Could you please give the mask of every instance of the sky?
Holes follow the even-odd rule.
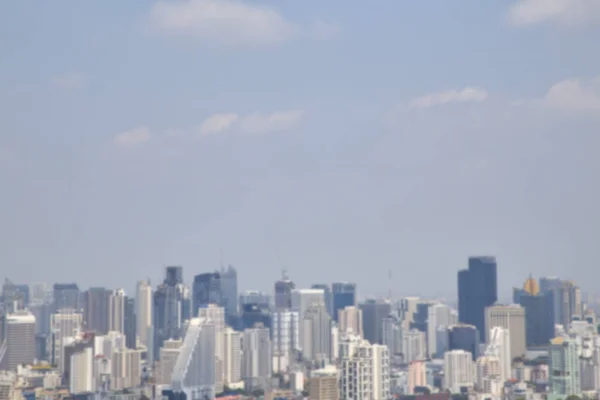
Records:
[[[356,281],[361,296],[395,295],[456,296],[456,274],[473,254],[497,256],[500,296],[509,299],[511,286],[520,285],[528,276],[555,275],[577,281],[584,291],[596,291],[600,229],[600,51],[600,3],[596,0],[411,1],[223,0],[135,0],[124,2],[1,2],[0,9],[0,264],[4,276],[17,283],[77,281],[81,286],[133,287],[138,279],[162,280],[164,265],[182,265],[186,279],[230,263],[238,269],[240,288],[270,291],[284,268],[299,287],[335,281]]]

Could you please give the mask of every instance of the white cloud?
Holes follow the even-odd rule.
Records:
[[[151,135],[149,128],[145,127],[137,127],[137,128],[117,134],[114,139],[114,143],[119,146],[125,147],[140,144],[149,140]]]
[[[597,78],[589,82],[584,82],[578,79],[570,79],[559,82],[552,86],[548,91],[543,100],[545,105],[551,108],[567,111],[584,112],[592,112],[590,113],[600,112],[600,80]]]
[[[67,90],[75,90],[83,88],[86,84],[86,80],[84,76],[77,73],[56,77],[51,82],[57,87]]]
[[[240,120],[238,128],[242,133],[261,134],[279,131],[285,131],[293,128],[300,123],[305,113],[303,110],[290,110],[282,112],[276,112],[269,114],[255,113],[247,116]]]
[[[230,128],[238,119],[238,115],[235,113],[219,113],[221,114],[216,114],[208,118],[201,124],[200,129],[200,133],[204,135],[218,133],[226,130]]]
[[[465,103],[469,102],[474,103],[482,102],[488,98],[488,93],[482,89],[474,87],[466,87],[465,89],[459,90],[448,91],[430,94],[416,98],[410,101],[408,106],[412,109],[416,108],[420,109],[433,107],[450,103]]]
[[[568,26],[583,25],[596,23],[600,23],[600,1],[596,0],[518,0],[510,7],[509,14],[509,18],[510,22],[516,25],[524,26],[550,22]]]
[[[162,33],[176,35],[192,36],[210,41],[215,41],[227,43],[239,43],[246,44],[250,43],[267,44],[277,43],[286,40],[295,30],[294,26],[275,10],[267,7],[235,0],[173,0],[156,3],[152,8],[150,14],[150,22],[152,27]]]

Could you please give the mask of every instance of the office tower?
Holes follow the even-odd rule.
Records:
[[[100,388],[100,383],[94,382],[94,366],[95,348],[94,350],[95,336],[93,333],[79,333],[72,337],[65,338],[65,345],[61,355],[64,359],[64,370],[62,373],[62,378],[63,384],[69,387],[73,394],[80,393],[88,393]]]
[[[148,347],[148,334],[152,325],[152,288],[149,281],[140,281],[137,283],[136,294],[136,329],[140,342],[143,346]]]
[[[471,388],[474,386],[475,372],[475,368],[471,353],[463,350],[452,350],[444,354],[444,388],[451,391],[451,393],[461,393],[461,388]]]
[[[463,324],[459,324],[448,327],[448,346],[449,350],[463,350],[470,353],[473,361],[476,360],[479,355],[480,341],[480,335],[476,327],[472,325]]]
[[[548,346],[551,340],[554,336],[554,295],[552,290],[541,291],[536,281],[531,276],[525,283],[522,289],[514,289],[516,303],[520,304],[525,311],[525,321],[526,343],[526,347]],[[548,287],[548,281],[543,286]]]
[[[363,337],[363,321],[362,310],[355,306],[348,306],[338,311],[338,323],[339,329],[341,333],[347,333],[352,332],[357,334],[361,337]]]
[[[76,310],[80,310],[80,291],[76,283],[55,283],[53,286],[53,290],[54,308],[55,312],[61,309],[65,309],[70,308]]]
[[[333,299],[331,287],[327,284],[314,284],[310,287],[313,289],[322,289],[324,293],[324,297],[326,309],[332,319],[333,317]]]
[[[292,292],[295,288],[295,284],[288,277],[285,270],[282,275],[282,279],[276,282],[275,283],[274,292],[275,290],[275,310],[289,310],[292,306]]]
[[[77,394],[92,393],[96,391],[94,379],[94,349],[90,346],[83,346],[75,351],[73,351],[69,358],[70,370],[68,384],[69,390],[71,394]],[[72,346],[76,346],[74,343]]]
[[[294,311],[276,311],[272,313],[272,328],[271,330],[273,346],[273,356],[285,356],[287,360],[292,360],[292,355],[300,349],[299,335],[300,329],[300,323],[298,313]]]
[[[192,318],[188,323],[188,325],[179,356],[178,356],[172,376],[172,388],[174,393],[185,394],[185,398],[192,399],[202,398],[205,397],[212,400],[215,396],[215,346],[216,335],[214,325],[209,320],[202,318]]]
[[[463,323],[473,325],[478,329],[481,341],[485,343],[487,331],[485,333],[485,308],[494,304],[497,300],[497,265],[494,257],[470,257],[469,262],[468,269],[462,270],[458,272],[458,292],[459,314],[459,321]]]
[[[240,311],[244,305],[249,304],[258,304],[262,305],[266,307],[270,307],[270,297],[267,293],[253,290],[249,290],[242,293],[239,297],[239,301]]]
[[[224,334],[226,325],[225,322],[225,312],[224,308],[213,304],[209,304],[198,308],[198,317],[208,320],[214,326],[215,338],[214,342],[215,348],[214,371],[215,369],[215,389],[217,393],[221,393],[223,391],[224,383]]]
[[[551,372],[549,377],[550,389],[551,394],[565,396],[581,394],[580,368],[579,359],[579,346],[575,339],[565,339],[561,337],[555,337],[551,343],[549,353],[550,357],[549,370]]]
[[[502,388],[504,384],[504,380],[500,376],[501,367],[499,359],[493,356],[482,356],[477,359],[475,369],[476,373],[475,386],[476,390],[482,393],[490,394],[494,396],[502,396]]]
[[[340,335],[339,330],[337,326],[334,325],[336,324],[332,321],[330,340],[330,349],[331,347],[330,354],[330,359],[332,363],[336,362],[338,360],[339,356],[339,347]]]
[[[126,337],[126,344],[127,348],[132,349],[137,349],[137,318],[135,310],[135,299],[126,296],[125,308],[124,321],[124,333]]]
[[[315,303],[324,303],[324,291],[321,289],[293,289],[291,295],[291,310],[297,312],[300,323],[301,325],[304,318],[304,314],[311,305]],[[302,345],[304,339],[303,338],[304,333],[302,327],[300,330],[299,337],[301,345]]]
[[[122,333],[125,333],[125,307],[127,298],[123,289],[120,289],[113,291],[109,297],[109,331],[114,331]]]
[[[490,329],[488,344],[484,352],[485,356],[493,357],[497,359],[500,366],[500,370],[498,374],[502,382],[504,382],[511,378],[511,369],[513,358],[511,355],[511,334],[509,329],[497,326]]]
[[[184,304],[185,292],[185,288],[182,282],[182,270],[180,266],[166,267],[166,276],[162,284],[158,286],[153,295],[153,322],[154,334],[152,355],[159,355],[159,349],[163,346],[163,342],[168,339],[177,339],[181,337],[181,332],[183,320],[182,315],[182,310]]]
[[[262,304],[245,304],[242,309],[239,320],[239,328],[244,329],[253,328],[258,322],[269,328],[273,327],[272,326],[272,318],[270,309],[266,305]]]
[[[571,281],[566,281],[553,277],[549,278],[540,278],[540,289],[541,293],[552,293],[553,303],[554,323],[568,327],[572,320],[576,318],[581,319],[582,313],[581,296],[580,289]]]
[[[525,317],[525,311],[520,305],[494,305],[496,306],[487,307],[485,311],[485,326],[489,333],[493,327],[501,327],[509,330],[511,343],[510,345],[511,353],[511,360],[517,357],[525,356],[526,350]]]
[[[338,372],[336,368],[332,366],[329,366],[324,368],[315,370],[311,372],[309,390],[309,399],[314,400],[340,400],[340,397],[338,381]]]
[[[357,306],[356,284],[352,283],[342,282],[337,282],[332,284],[332,317],[337,323],[338,314],[339,310],[343,309],[349,306]]]
[[[16,371],[18,365],[26,364],[27,365],[32,364],[35,358],[36,347],[35,338],[36,323],[35,318],[29,311],[19,311],[18,312],[6,314],[4,322],[4,340],[0,347],[0,370]]]
[[[69,361],[62,357],[63,351],[68,339],[76,336],[82,330],[83,320],[83,316],[72,308],[58,310],[56,314],[51,315],[51,320],[50,325],[51,335],[50,350],[52,354],[50,358],[51,363],[57,365],[62,374],[65,369],[65,363]]]
[[[359,306],[362,311],[363,317],[363,329],[364,339],[365,339],[374,344],[383,344],[382,335],[383,320],[391,314],[391,305],[389,301],[383,300],[376,300],[370,299],[367,300]]]
[[[29,288],[27,285],[23,285],[15,284],[6,278],[2,288],[3,309],[8,313],[13,313],[18,311],[23,310],[28,306],[29,302]]]
[[[156,382],[159,385],[169,385],[171,382],[173,373],[177,359],[179,356],[183,342],[182,340],[177,340],[169,339],[164,342],[164,346],[160,350],[160,358]]]
[[[421,301],[420,297],[405,297],[400,299],[398,303],[398,307],[399,315],[403,322],[404,328],[407,330],[411,329],[418,306]]]
[[[404,362],[409,363],[414,361],[418,361],[423,360],[427,358],[426,351],[426,337],[425,333],[420,331],[416,329],[412,329],[407,332],[403,332],[402,339],[402,346],[404,357]]]
[[[304,359],[320,363],[329,363],[331,352],[331,332],[332,322],[330,317],[323,302],[317,302],[310,305],[304,314],[304,318],[302,322],[302,330],[303,332],[301,345]]]
[[[238,291],[237,270],[230,264],[226,269],[222,267],[220,272],[222,301],[225,309],[225,314],[228,321],[238,315]]]
[[[52,303],[52,292],[49,287],[46,283],[37,282],[31,284],[29,292],[30,294],[30,304]]]
[[[192,289],[193,293],[192,302],[193,306],[192,311],[193,315],[197,315],[198,309],[209,304],[213,304],[221,306],[223,305],[223,298],[221,276],[217,271],[213,273],[204,273],[195,276]]]
[[[413,315],[412,323],[410,323],[410,329],[416,329],[423,332],[427,332],[428,328],[428,319],[430,312],[430,308],[438,303],[436,301],[420,300],[416,306],[416,311]]]
[[[86,330],[95,332],[98,334],[106,334],[109,329],[109,311],[110,297],[113,291],[100,287],[93,287],[84,292],[82,297],[83,297],[84,322]]]
[[[404,363],[404,338],[403,340],[404,332],[404,326],[402,320],[396,315],[390,315],[383,319],[382,326],[382,344],[388,348],[392,359],[400,357],[402,358],[402,362]]]
[[[112,353],[111,360],[111,390],[115,391],[139,387],[141,383],[141,359],[142,349],[134,349],[123,347],[117,349]]]
[[[443,359],[444,355],[449,349],[449,334],[448,327],[442,327],[437,328],[436,335],[436,352],[433,358]]]
[[[270,335],[269,330],[263,326],[257,325],[256,327],[244,330],[243,337],[242,374],[245,389],[251,391],[259,389],[267,391],[270,387],[270,380],[272,372],[272,355]]]
[[[390,384],[390,361],[389,350],[384,345],[371,344],[357,335],[347,334],[340,340],[340,399],[387,399],[391,397]]]
[[[425,362],[422,359],[417,361],[412,361],[409,363],[408,374],[408,383],[407,387],[408,395],[414,395],[416,387],[420,387],[427,386],[427,370]]]
[[[224,332],[224,380],[226,385],[239,384],[242,380],[241,370],[242,364],[242,347],[243,333],[236,331],[230,327],[227,327]]]
[[[448,327],[457,323],[457,316],[454,309],[444,304],[434,304],[428,307],[427,327],[427,353],[432,357],[438,353],[437,348],[437,332],[440,327]]]

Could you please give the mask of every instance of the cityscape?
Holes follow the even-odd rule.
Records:
[[[135,294],[103,287],[80,288],[77,283],[19,284],[6,280],[2,288],[0,367],[2,371],[0,389],[3,398],[104,398],[225,399],[244,398],[333,400],[338,399],[465,399],[538,399],[595,398],[600,392],[600,339],[594,305],[584,301],[576,283],[556,277],[525,278],[523,286],[514,288],[512,304],[498,304],[498,266],[494,256],[469,257],[466,268],[457,272],[458,310],[438,300],[415,297],[358,299],[358,284],[346,282],[316,283],[307,288],[297,287],[285,270],[270,293],[243,289],[233,265],[195,275],[192,282],[183,281],[183,266],[166,266],[164,280],[156,285],[146,280],[138,281]]]

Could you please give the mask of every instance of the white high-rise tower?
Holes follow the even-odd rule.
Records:
[[[149,281],[141,281],[137,283],[136,304],[137,311],[136,312],[137,335],[142,345],[148,347],[148,337],[152,323],[152,287]]]

